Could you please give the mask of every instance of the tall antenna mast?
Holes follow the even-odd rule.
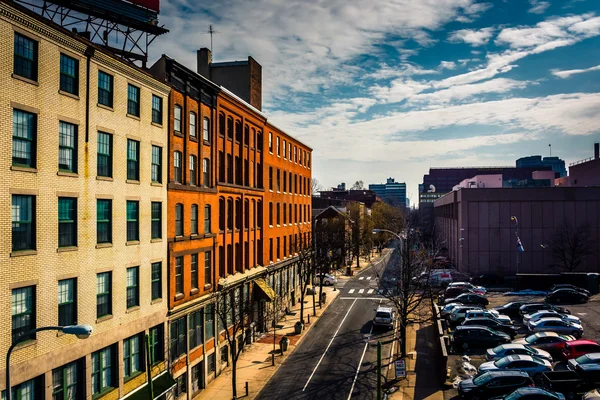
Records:
[[[214,30],[212,24],[209,27],[208,34],[209,32],[210,36],[211,46],[210,45],[211,54],[213,51],[213,34],[218,32]]]
[[[551,144],[549,144],[549,146],[550,158],[552,156],[551,149]]]

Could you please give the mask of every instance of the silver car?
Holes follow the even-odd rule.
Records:
[[[511,355],[526,355],[543,359],[553,362],[552,356],[546,350],[537,349],[527,345],[521,344],[509,343],[511,344],[503,344],[493,348],[487,349],[486,354],[486,360],[489,361],[497,360],[504,357]]]
[[[445,305],[440,312],[441,317],[445,317],[450,314],[451,314],[454,309],[459,306],[464,306],[464,304],[460,303],[452,303]]]
[[[559,318],[543,318],[534,322],[530,321],[527,326],[531,332],[535,332],[552,331],[557,333],[561,333],[575,336],[576,338],[580,338],[583,334],[583,328],[581,325],[566,321]]]
[[[316,285],[320,285],[321,280],[321,276],[323,276],[323,285],[326,286],[330,286],[336,283],[337,283],[337,278],[334,276],[326,273],[324,274],[315,274],[314,280],[314,284]]]
[[[552,371],[552,364],[547,360],[526,355],[510,355],[495,361],[491,361],[481,364],[478,370],[479,374],[494,370],[519,370],[528,373],[531,377],[538,373],[543,372]]]
[[[593,364],[600,365],[600,353],[589,353],[576,358],[568,360],[567,367],[572,370],[575,370],[578,365],[589,365]]]
[[[581,320],[577,317],[573,315],[563,314],[553,310],[542,310],[535,313],[530,314],[526,314],[523,318],[523,322],[526,326],[530,321],[535,321],[544,318],[559,318],[565,321],[573,322],[577,324],[581,325]]]
[[[472,310],[468,311],[465,315],[465,319],[482,318],[487,318],[494,319],[504,324],[511,325],[513,324],[511,318],[505,315],[501,314],[497,311],[492,309],[482,309],[478,310]]]

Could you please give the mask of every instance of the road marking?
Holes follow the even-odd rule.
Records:
[[[390,354],[388,367],[388,371],[389,371],[394,363],[393,364],[392,360],[394,349],[396,342],[396,334],[398,326],[398,320],[397,318],[395,322],[394,333],[394,340],[393,340],[391,349]]]
[[[378,301],[383,299],[380,297],[339,297],[339,299],[344,300],[374,300]]]
[[[372,294],[374,291],[374,289],[369,289],[367,292],[367,294]]]
[[[369,276],[365,278],[367,279],[368,280],[369,280],[373,277]]]
[[[302,388],[303,393],[311,380],[327,352],[342,326],[345,320],[349,314],[353,306],[356,302],[356,298],[353,303],[351,305],[346,314],[342,320],[338,328],[332,337],[328,345],[325,350],[314,369],[307,381],[303,389]]]
[[[355,289],[350,289],[348,293],[350,294],[354,293]]]
[[[348,400],[350,400],[352,396],[353,390],[359,374],[361,366],[369,344],[369,342],[367,341],[363,350],[356,372],[351,388],[348,398]],[[371,335],[373,330],[373,324],[371,324],[369,335]],[[381,300],[380,298],[379,303],[381,303],[382,299]]]
[[[360,289],[358,293],[360,294],[364,293],[364,289]]]
[[[360,278],[359,276],[359,280],[363,280],[365,278],[361,276]]]

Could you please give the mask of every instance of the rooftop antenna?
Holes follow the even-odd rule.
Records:
[[[551,150],[551,144],[549,144],[550,157],[552,156],[551,153],[552,155]]]
[[[207,33],[210,34],[211,46],[210,45],[211,54],[213,51],[213,35],[214,33],[218,33],[218,31],[216,31],[213,29],[213,25],[211,24],[208,29]]]

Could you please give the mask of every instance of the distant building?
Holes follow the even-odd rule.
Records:
[[[567,172],[564,161],[558,157],[543,157],[539,155],[532,155],[534,156],[523,157],[516,160],[516,168],[530,168],[551,167],[552,169],[557,175],[556,177],[563,177],[567,175]]]
[[[377,196],[375,192],[371,190],[364,189],[356,190],[346,190],[344,182],[337,186],[339,187],[328,191],[320,191],[320,198],[327,199],[333,199],[345,201],[356,201],[361,202],[365,204],[367,208],[371,208],[373,204],[377,201]]]
[[[369,190],[375,192],[376,196],[381,198],[385,202],[392,205],[406,207],[407,204],[406,199],[406,183],[395,182],[395,179],[390,177],[387,180],[385,184],[369,184]]]
[[[569,165],[569,175],[565,177],[557,178],[556,183],[557,186],[600,186],[600,143],[594,143],[594,157],[575,162]]]

